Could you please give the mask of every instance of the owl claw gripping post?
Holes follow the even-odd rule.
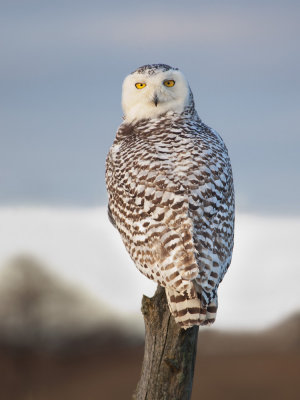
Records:
[[[193,95],[183,74],[176,68],[161,64],[144,65],[125,78],[123,86],[122,103],[124,114],[124,121],[119,128],[114,142],[107,157],[106,168],[106,181],[109,198],[108,216],[120,233],[126,248],[137,267],[143,274],[165,288],[170,310],[176,321],[184,329],[197,325],[212,324],[215,319],[218,305],[217,290],[231,262],[234,228],[234,194],[231,165],[226,146],[219,135],[201,121],[194,107]]]

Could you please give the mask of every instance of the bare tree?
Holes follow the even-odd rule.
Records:
[[[191,396],[197,345],[198,332],[199,328],[195,326],[186,330],[180,328],[170,313],[166,297],[164,288],[158,286],[155,294],[151,299],[143,295],[142,306],[142,312],[144,316],[145,326],[145,349],[141,375],[136,391],[133,397],[136,400],[189,400]]]

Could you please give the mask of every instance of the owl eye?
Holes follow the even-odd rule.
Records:
[[[167,87],[173,87],[175,85],[175,81],[173,80],[166,80],[162,83]]]
[[[144,83],[136,83],[135,86],[137,89],[142,89],[147,85]]]

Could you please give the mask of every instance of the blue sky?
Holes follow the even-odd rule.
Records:
[[[300,3],[296,1],[154,1],[150,2],[132,1],[16,1],[0,1],[0,179],[1,183],[0,204],[9,204],[93,206],[105,204],[104,167],[106,153],[113,140],[122,115],[120,103],[122,79],[141,64],[162,62],[178,67],[184,72],[194,93],[198,113],[205,122],[220,132],[229,149],[233,164],[238,210],[259,213],[291,214],[300,212],[299,166],[300,54],[299,48],[300,26]]]

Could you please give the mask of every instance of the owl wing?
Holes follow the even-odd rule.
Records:
[[[112,217],[122,237],[127,250],[142,273],[164,286],[170,286],[179,291],[193,290],[192,280],[196,280],[198,293],[203,293],[204,303],[214,297],[217,288],[229,264],[228,259],[230,252],[230,235],[225,230],[231,213],[226,209],[231,190],[230,185],[232,179],[229,158],[224,143],[216,139],[215,133],[209,131],[210,138],[216,142],[212,147],[203,145],[203,139],[193,135],[188,137],[177,153],[172,144],[168,145],[163,141],[152,144],[146,138],[129,136],[113,146],[108,157],[106,179],[110,195],[109,204]]]
[[[114,219],[109,205],[108,204],[107,212],[109,220],[114,227],[116,228],[116,223]]]
[[[159,148],[146,140],[142,140],[137,144],[137,138],[135,138],[135,154],[131,150],[132,146],[129,140],[112,147],[107,160],[106,179],[109,195],[109,205],[113,219],[121,235],[127,249],[140,271],[163,286],[172,286],[177,290],[193,291],[194,288],[190,281],[198,275],[198,267],[196,262],[193,241],[193,222],[189,215],[189,203],[188,192],[173,169],[178,159],[170,160],[170,152]]]
[[[221,138],[213,131],[211,131],[219,140],[216,147],[209,151],[203,150],[202,142],[198,153],[201,157],[200,170],[200,178],[198,184],[198,188],[192,188],[189,198],[190,208],[190,215],[194,222],[194,233],[193,237],[196,250],[196,257],[199,268],[199,273],[196,280],[203,302],[207,304],[216,297],[216,291],[230,263],[233,244],[234,214],[234,194],[231,165],[227,150]]]

